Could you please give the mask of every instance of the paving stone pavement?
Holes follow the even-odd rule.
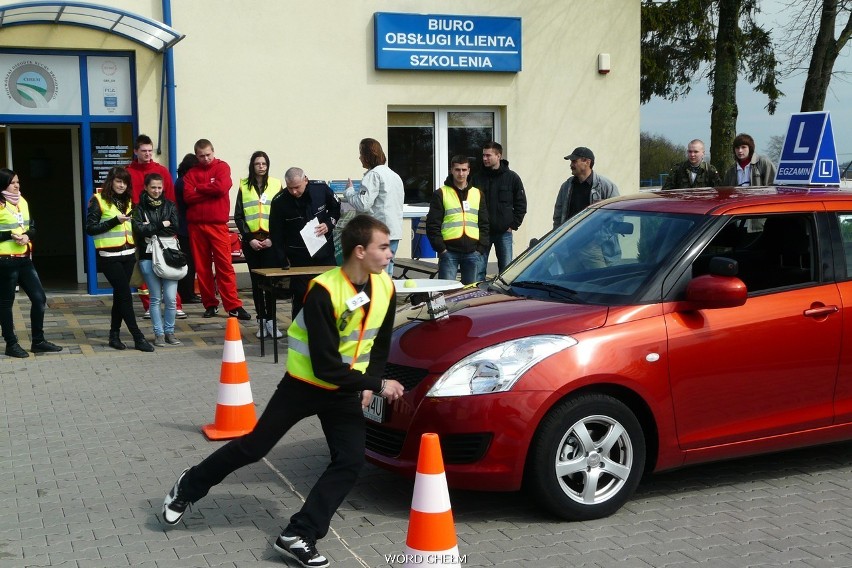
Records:
[[[82,296],[50,296],[47,338],[69,347],[64,353],[39,355],[21,361],[0,356],[0,568],[47,566],[83,568],[132,566],[151,567],[201,567],[296,566],[278,557],[270,545],[325,466],[328,454],[317,420],[303,421],[264,460],[236,472],[195,506],[177,527],[165,527],[158,518],[163,497],[183,468],[199,461],[222,443],[206,441],[199,428],[213,419],[226,318],[202,319],[199,305],[185,307],[191,318],[178,321],[178,335],[185,345],[145,354],[130,349],[119,352],[106,347],[109,298]],[[450,491],[463,566],[664,568],[703,565],[715,567],[852,567],[852,444],[847,443],[692,468],[648,477],[625,507],[610,519],[568,524],[539,511],[520,493],[503,494]],[[369,465],[332,522],[332,531],[318,546],[334,565],[342,568],[403,566],[384,557],[403,553],[413,483]],[[261,359],[253,321],[241,328],[254,398],[259,413],[283,373],[283,359],[275,366],[269,353]],[[16,323],[25,347],[28,303],[21,295],[16,305]]]

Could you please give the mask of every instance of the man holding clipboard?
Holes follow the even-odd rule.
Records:
[[[333,230],[340,218],[341,208],[330,187],[323,182],[310,181],[301,168],[291,167],[285,172],[284,181],[287,191],[279,192],[272,201],[270,211],[270,237],[282,267],[295,266],[328,266],[337,264],[333,245]],[[310,277],[294,277],[290,280],[293,299],[292,319],[294,319],[302,306]]]

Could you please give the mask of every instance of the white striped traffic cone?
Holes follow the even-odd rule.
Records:
[[[416,566],[447,566],[460,567],[460,560],[449,495],[438,435],[433,433],[422,434],[406,543],[406,568]]]
[[[209,440],[221,440],[239,437],[251,431],[257,422],[244,352],[237,318],[230,317],[227,321],[217,402],[214,423],[203,426],[202,431]]]

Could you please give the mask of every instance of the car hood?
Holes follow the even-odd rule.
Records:
[[[608,307],[545,301],[518,297],[477,289],[469,289],[445,296],[450,316],[437,320],[423,320],[429,316],[425,306],[402,305],[396,315],[396,325],[388,362],[412,367],[428,369],[430,373],[441,373],[467,355],[500,342],[540,334],[572,334],[602,326],[607,321]]]

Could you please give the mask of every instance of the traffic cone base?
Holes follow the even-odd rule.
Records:
[[[228,318],[223,351],[223,356],[214,423],[203,426],[201,429],[207,438],[213,440],[221,440],[239,437],[252,431],[257,422],[242,342],[237,318]]]

